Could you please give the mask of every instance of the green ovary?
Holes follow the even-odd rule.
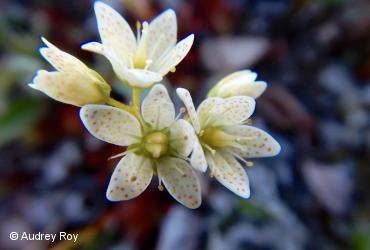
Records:
[[[215,127],[208,127],[203,130],[203,132],[200,137],[201,141],[206,144],[212,148],[223,147],[237,147],[239,146],[237,142],[238,138],[236,136],[230,135],[226,133],[219,128]]]
[[[157,131],[156,132],[152,132],[145,136],[143,141],[144,149],[149,156],[156,159],[160,158],[160,157],[165,155],[168,153],[169,145],[169,141],[168,137],[165,133]]]

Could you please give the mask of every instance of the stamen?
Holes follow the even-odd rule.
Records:
[[[120,153],[112,156],[107,159],[109,160],[114,159],[119,157],[127,155],[128,152],[126,151],[121,153]]]
[[[161,179],[158,175],[158,183],[159,181],[158,187],[159,191],[163,191],[164,189],[164,188],[161,182]]]
[[[119,157],[127,155],[129,153],[134,153],[132,152],[136,151],[137,147],[138,146],[134,147],[123,152],[112,156],[107,159],[109,160],[114,159]]]
[[[182,106],[179,110],[179,112],[177,116],[175,118],[175,123],[179,118],[180,120],[181,115],[185,113],[186,111],[187,110],[183,107]]]
[[[140,22],[138,21],[136,22],[137,34],[137,43],[138,45],[141,39],[141,32],[142,26]]]
[[[199,136],[202,137],[205,131],[203,128],[201,131],[200,129]]]
[[[255,164],[251,161],[248,161],[246,160],[242,157],[237,154],[236,154],[232,152],[230,153],[239,160],[246,164],[248,167],[251,167]]]
[[[181,113],[185,113],[186,112],[186,108],[185,107],[181,107],[179,111]]]
[[[248,125],[252,125],[253,123],[252,119],[247,119],[245,123]]]
[[[150,65],[151,65],[153,61],[149,59],[145,61],[145,65],[144,69],[147,70]]]
[[[216,150],[215,150],[205,143],[201,143],[201,145],[205,147],[207,149],[214,155],[216,152]]]
[[[209,175],[212,179],[214,176],[214,175],[213,171],[210,171]]]
[[[174,67],[170,69],[171,74],[172,73],[176,72],[176,67]]]

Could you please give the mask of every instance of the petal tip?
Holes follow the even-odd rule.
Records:
[[[101,1],[95,1],[94,4],[94,8],[95,10],[99,8],[103,8],[107,6],[109,6]]]

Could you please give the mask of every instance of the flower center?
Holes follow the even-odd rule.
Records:
[[[156,159],[168,153],[169,143],[168,137],[165,133],[157,131],[156,132],[152,132],[145,136],[143,141],[145,150],[151,157]]]
[[[233,147],[239,147],[238,142],[238,137],[231,135],[228,134],[223,131],[219,128],[215,127],[206,127],[202,132],[200,136],[201,141],[206,144],[210,147],[212,148],[219,147],[228,147],[226,146]]]
[[[147,22],[144,22],[142,26],[140,22],[138,22],[137,25],[137,48],[134,55],[132,65],[133,63],[133,68],[147,69],[147,67],[149,67],[152,62],[152,61],[147,58],[147,38],[149,26]]]

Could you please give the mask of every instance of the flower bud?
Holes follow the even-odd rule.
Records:
[[[262,81],[255,81],[257,77],[257,74],[249,70],[241,70],[243,71],[238,71],[231,74],[225,77],[216,84],[208,93],[208,97],[220,97],[225,98],[233,96],[249,96],[256,99],[264,92],[267,86],[266,82]]]
[[[77,58],[59,49],[44,38],[42,38],[43,42],[48,46],[40,49],[40,52],[45,59],[56,68],[57,71],[50,72],[43,70],[39,70],[34,78],[32,83],[29,84],[29,86],[42,92],[54,99],[64,103],[71,104],[77,106],[82,106],[88,104],[101,104],[106,102],[110,94],[111,88],[99,74],[89,68]]]
[[[106,82],[102,82],[95,78],[74,72],[57,72],[59,71],[50,72],[43,70],[39,70],[33,80],[33,83],[30,83],[29,86],[42,92],[55,100],[65,103],[77,106],[82,106],[88,104],[100,104],[105,103],[109,96],[110,90],[110,86]]]

